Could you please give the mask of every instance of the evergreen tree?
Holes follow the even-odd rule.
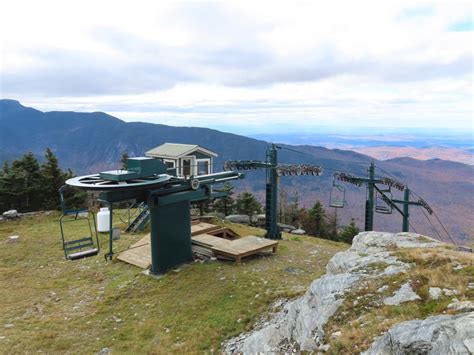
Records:
[[[52,151],[48,148],[45,153],[45,162],[40,166],[37,160],[32,153],[25,154],[21,159],[13,161],[11,165],[5,161],[0,172],[0,212],[9,209],[16,209],[22,212],[35,211],[43,209],[54,209],[60,206],[58,190],[64,183],[67,179],[75,177],[71,170],[65,172],[60,169],[58,160]],[[70,188],[65,194],[67,208],[74,208],[84,207],[87,197],[87,193],[81,190]]]
[[[128,153],[126,152],[124,152],[121,157],[121,169],[123,170],[127,170],[127,160],[129,157]]]
[[[326,213],[320,201],[316,201],[314,205],[308,212],[309,226],[309,230],[312,235],[320,237],[326,237]]]
[[[222,213],[226,216],[227,216],[233,213],[234,209],[234,202],[235,204],[233,197],[232,197],[234,193],[234,187],[228,182],[225,182],[221,191],[226,192],[227,192],[227,196],[216,199],[213,204],[213,209],[217,212]]]
[[[80,209],[86,207],[88,196],[87,192],[75,187],[70,186],[64,191],[65,207],[68,209]],[[64,173],[64,181],[69,179],[75,177],[75,174],[69,169]]]
[[[239,194],[237,198],[235,203],[238,213],[247,215],[251,219],[254,214],[261,213],[262,207],[253,194],[249,192],[244,192]]]
[[[334,214],[330,215],[327,216],[327,235],[329,239],[333,240],[337,240],[339,239],[337,226],[338,226],[337,208],[334,208]]]
[[[45,155],[45,162],[42,164],[41,169],[42,176],[44,181],[43,186],[44,197],[43,206],[44,209],[58,209],[60,206],[60,201],[58,191],[60,187],[64,185],[66,178],[69,178],[67,173],[64,173],[59,167],[58,160],[50,148],[47,148]]]
[[[23,212],[39,210],[42,207],[44,194],[43,189],[43,181],[39,164],[32,152],[26,154],[19,160],[14,161],[11,166],[5,180],[6,196],[8,202],[11,207]]]
[[[340,234],[340,240],[345,243],[352,244],[352,241],[355,235],[356,236],[359,232],[359,228],[355,225],[355,221],[352,217],[350,224],[344,227],[344,228]]]

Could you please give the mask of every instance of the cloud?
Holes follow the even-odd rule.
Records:
[[[302,126],[310,122],[333,122],[339,124],[357,117],[368,124],[377,124],[379,117],[400,117],[400,121],[412,125],[414,116],[429,112],[430,118],[419,119],[421,123],[469,125],[472,117],[472,45],[472,30],[468,30],[466,15],[472,8],[469,1],[421,1],[298,2],[298,6],[271,2],[218,2],[202,3],[141,1],[137,3],[100,1],[70,2],[66,5],[61,1],[30,2],[25,13],[26,2],[19,0],[5,5],[0,26],[2,59],[0,70],[0,89],[2,97],[11,97],[52,109],[51,102],[69,109],[102,110],[123,114],[125,118],[162,121],[169,117],[183,124],[215,124],[219,116],[228,126],[244,122],[247,126],[264,127],[263,121],[282,122],[292,116]]]

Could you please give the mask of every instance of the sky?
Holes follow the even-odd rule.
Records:
[[[243,134],[262,133],[315,132],[323,126],[334,130],[360,127],[393,128],[454,129],[473,132],[473,32],[473,1],[426,1],[422,0],[366,1],[225,1],[203,2],[161,1],[52,1],[48,0],[32,1],[3,1],[0,10],[0,96],[43,110],[104,111],[126,121],[139,121],[181,126],[209,127]]]

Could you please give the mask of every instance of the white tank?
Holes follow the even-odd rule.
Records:
[[[110,228],[110,212],[108,207],[105,207],[100,209],[100,210],[97,214],[97,218],[98,226],[97,224],[98,232],[109,232]]]

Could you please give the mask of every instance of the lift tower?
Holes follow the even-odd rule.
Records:
[[[280,147],[272,143],[269,146],[266,153],[266,161],[246,160],[225,161],[224,170],[241,170],[266,169],[266,199],[265,203],[266,231],[265,237],[271,239],[281,239],[281,232],[277,226],[278,187],[279,177],[284,176],[294,176],[307,175],[320,176],[322,173],[322,167],[315,165],[278,164],[278,150]]]
[[[374,213],[391,214],[393,209],[397,211],[402,217],[402,232],[409,232],[409,206],[419,206],[425,209],[431,215],[433,210],[424,199],[419,198],[415,201],[410,201],[410,191],[407,186],[393,179],[387,177],[375,178],[375,165],[372,161],[368,169],[368,177],[357,177],[342,172],[334,174],[335,179],[345,182],[351,183],[359,187],[365,184],[367,187],[367,195],[365,203],[365,231],[373,231]],[[392,198],[391,188],[394,188],[404,193],[403,200]],[[344,207],[344,203],[333,206],[338,207]],[[402,208],[398,207],[397,204],[401,204]],[[385,188],[378,186],[383,184]]]

